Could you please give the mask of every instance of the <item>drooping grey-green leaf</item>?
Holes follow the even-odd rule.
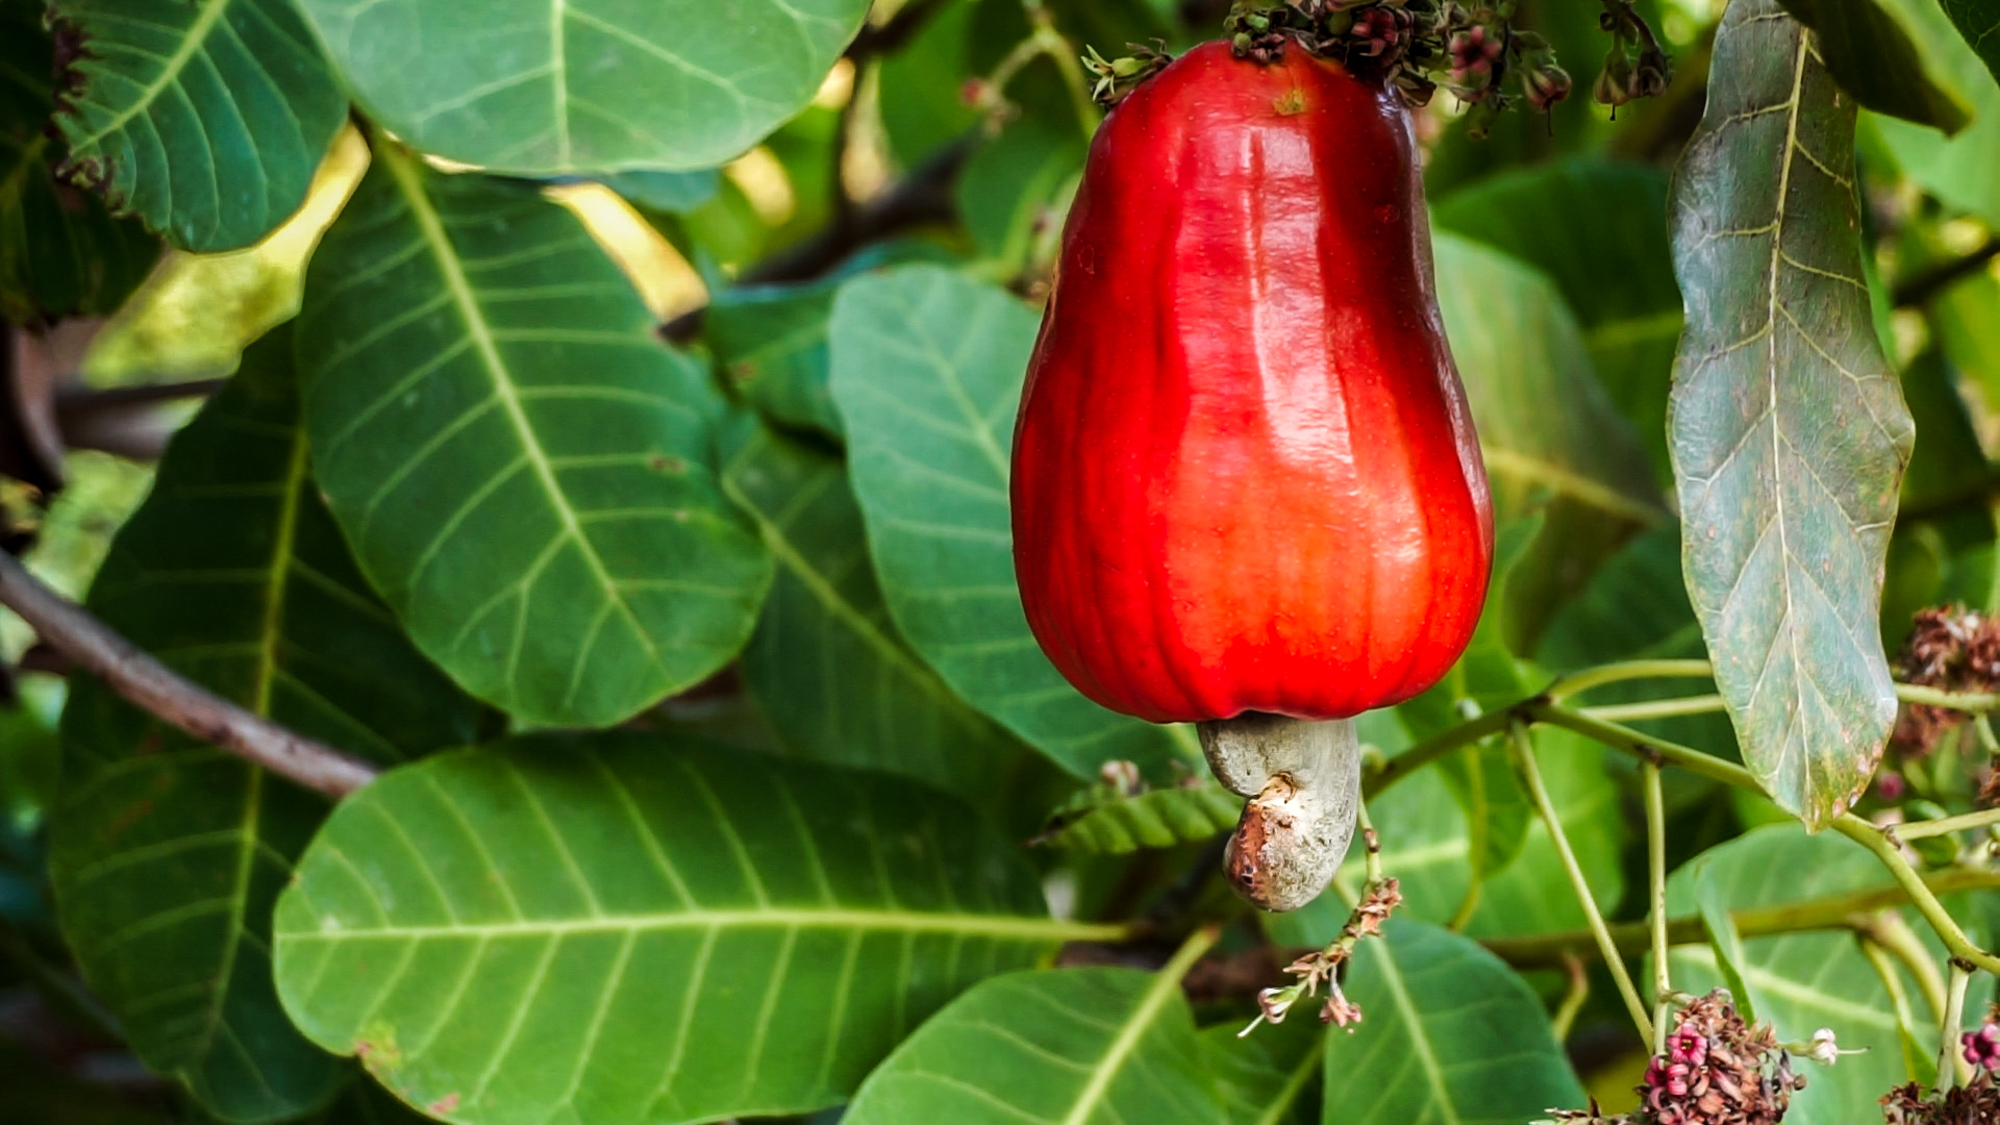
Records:
[[[1125,758],[1162,777],[1166,761],[1186,756],[1185,742],[1168,730],[1104,710],[1071,687],[1042,653],[1027,624],[1013,572],[1008,496],[1011,443],[1020,390],[1037,327],[1036,314],[1004,291],[942,267],[918,265],[852,279],[836,298],[831,327],[832,392],[848,437],[852,475],[886,600],[906,638],[960,694],[1076,775],[1087,776],[1102,761]]]
[[[384,127],[423,151],[496,171],[535,175],[651,169],[681,171],[713,167],[737,156],[806,106],[866,15],[867,0],[627,0],[302,0],[358,99]]]
[[[1468,938],[1416,922],[1391,921],[1380,940],[1363,941],[1348,968],[1343,990],[1365,1015],[1353,1034],[1329,1034],[1325,1053],[1324,1122],[1328,1125],[1406,1125],[1411,1122],[1449,1122],[1458,1125],[1522,1125],[1552,1107],[1580,1108],[1585,1096],[1552,1032],[1540,1000],[1512,970]]]
[[[1321,1119],[1319,1091],[1323,1068],[1322,1054],[1329,1032],[1305,1011],[1300,1016],[1277,1025],[1262,1024],[1250,1035],[1241,1035],[1241,1026],[1231,1025],[1204,1029],[1200,1035],[1209,1066],[1219,1080],[1230,1125],[1309,1125]]]
[[[1023,746],[966,703],[909,649],[890,619],[868,557],[862,521],[840,461],[746,419],[733,430],[724,473],[724,488],[759,523],[778,574],[740,668],[746,686],[789,749],[809,758],[889,770],[918,778],[986,807],[1004,794],[1006,778],[1018,765]]]
[[[1540,538],[1510,580],[1505,638],[1526,649],[1567,597],[1634,531],[1665,517],[1643,447],[1597,382],[1578,325],[1549,279],[1490,248],[1446,233],[1435,240],[1440,310],[1476,423],[1500,521],[1543,507],[1546,521]]]
[[[1984,62],[1991,73],[2000,79],[2000,5],[1991,0],[1941,0],[1942,8],[1967,42]]]
[[[276,1000],[269,954],[270,911],[327,802],[224,751],[205,746],[125,703],[95,679],[78,678],[62,721],[66,762],[61,799],[51,818],[52,872],[63,929],[93,990],[118,1017],[133,1048],[150,1067],[181,1080],[211,1112],[229,1121],[272,1121],[296,1116],[326,1100],[349,1071],[294,1032]],[[251,347],[240,373],[173,442],[148,501],[121,530],[91,590],[88,607],[120,632],[196,682],[302,733],[385,764],[477,736],[479,710],[413,649],[363,581],[309,477],[287,328]]]
[[[1871,110],[1932,127],[1948,135],[1959,131],[1971,120],[1971,108],[1926,32],[1920,10],[1938,6],[1928,0],[1782,0],[1786,11],[1814,32],[1818,53],[1839,87]]]
[[[1855,113],[1819,60],[1810,34],[1769,0],[1733,0],[1718,33],[1707,114],[1682,159],[1673,199],[1674,255],[1689,318],[1677,361],[1669,431],[1683,513],[1686,579],[1746,761],[1778,804],[1817,828],[1852,802],[1872,772],[1897,708],[1876,617],[1888,539],[1912,438],[1911,420],[1874,334],[1860,258],[1852,156]]]
[[[137,221],[112,218],[102,200],[60,185],[54,173],[61,146],[45,132],[53,109],[53,41],[42,25],[42,6],[30,0],[0,0],[0,319],[23,323],[83,315],[104,315],[114,311],[145,278],[162,250]]]
[[[179,247],[202,253],[242,248],[263,238],[302,206],[320,161],[347,114],[347,101],[305,22],[287,0],[57,0],[50,10],[75,45],[55,120],[69,151],[60,171],[76,185],[101,191],[116,209],[137,215]]]
[[[1835,1067],[1810,1067],[1808,1087],[1795,1096],[1788,1119],[1827,1125],[1879,1125],[1881,1092],[1906,1081],[1899,1029],[1887,989],[1847,931],[1816,931],[1743,939],[1739,971],[1758,1018],[1773,1024],[1781,1041],[1807,1041],[1819,1027],[1832,1028],[1842,1049],[1866,1048],[1866,1054],[1843,1057]],[[1730,911],[1773,906],[1887,885],[1890,876],[1868,852],[1833,833],[1809,836],[1789,823],[1759,829],[1708,851],[1669,878],[1669,913],[1677,916],[1695,912],[1697,877],[1713,880],[1712,894]],[[1668,959],[1675,990],[1699,994],[1727,984],[1712,948],[1705,945],[1676,946]]]
[[[713,463],[714,391],[693,366],[654,340],[645,306],[579,222],[528,184],[438,173],[384,143],[365,179],[317,250],[307,277],[298,340],[315,471],[364,568],[420,647],[470,691],[529,721],[572,726],[612,724],[705,677],[734,656],[748,638],[770,573],[770,562],[749,521],[722,496]]]
[[[704,336],[725,376],[750,404],[781,427],[815,433],[839,441],[842,424],[830,394],[828,325],[838,281],[794,286],[749,286],[724,289],[716,294],[704,313]]]
[[[1039,838],[1041,843],[1092,854],[1126,854],[1146,848],[1162,848],[1209,839],[1234,829],[1243,810],[1243,799],[1210,782],[1196,785],[1152,790],[1135,796],[1118,796],[1090,801],[1079,808],[1059,813],[1054,824]]]
[[[584,1120],[600,1125],[648,1125],[806,1112],[834,1104],[927,1015],[980,977],[1031,965],[1079,928],[1049,919],[1034,873],[1019,853],[956,800],[888,776],[722,750],[680,736],[625,734],[537,737],[436,757],[390,773],[340,806],[306,853],[276,912],[277,982],[287,1011],[310,1038],[335,1053],[358,1055],[377,1078],[414,1105],[447,1107],[451,1120],[478,1125]]]
[[[1575,157],[1502,172],[1446,196],[1433,209],[1433,223],[1440,229],[1485,243],[1539,269],[1555,282],[1578,321],[1598,377],[1651,456],[1659,479],[1671,474],[1665,442],[1665,413],[1674,351],[1683,321],[1680,295],[1672,271],[1666,216],[1668,177],[1655,166],[1592,157]]]
[[[1017,973],[984,982],[938,1012],[869,1076],[843,1119],[843,1125],[916,1125],[940,1121],[961,1125],[1117,1125],[1140,1122],[1164,1125],[1227,1125],[1219,1084],[1209,1069],[1178,974],[1117,968],[1084,968]]]

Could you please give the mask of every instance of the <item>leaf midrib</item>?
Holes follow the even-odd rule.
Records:
[[[482,367],[568,539],[573,542],[612,607],[621,615],[644,649],[655,671],[672,680],[669,668],[648,631],[637,620],[580,524],[524,411],[505,360],[441,220],[409,158],[389,145],[378,145],[373,155],[387,167],[431,251],[455,306],[480,357]]]
[[[793,928],[940,933],[1055,941],[1105,939],[1112,927],[1025,916],[829,908],[776,908],[737,910],[694,910],[660,914],[626,914],[566,920],[378,926],[303,931],[280,935],[280,941],[335,942],[395,938],[419,939],[461,937],[542,937],[578,934],[644,932],[690,929],[752,929]]]
[[[1375,962],[1380,968],[1381,978],[1390,990],[1397,1007],[1405,1022],[1415,1055],[1427,1078],[1435,1097],[1432,1103],[1442,1113],[1444,1125],[1464,1125],[1443,1076],[1443,1069],[1416,1007],[1408,991],[1400,969],[1396,964],[1391,950],[1384,947]]]
[[[105,138],[123,127],[153,104],[167,87],[178,82],[182,72],[195,54],[205,48],[207,38],[215,25],[231,5],[234,0],[211,0],[187,28],[183,40],[174,53],[165,60],[159,75],[144,87],[127,108],[114,115],[103,127],[71,141],[72,152],[95,147]]]
[[[1139,1005],[1127,1019],[1105,1053],[1094,1068],[1090,1079],[1061,1125],[1085,1125],[1091,1114],[1108,1094],[1111,1084],[1170,998],[1179,993],[1184,966],[1177,960],[1155,974]]]

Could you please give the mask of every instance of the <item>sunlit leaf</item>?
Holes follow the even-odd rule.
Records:
[[[1006,777],[1018,767],[1022,745],[962,700],[903,641],[886,609],[868,555],[862,521],[840,460],[747,421],[737,429],[724,471],[725,487],[757,521],[777,565],[777,577],[740,666],[747,687],[788,747],[808,758],[895,771],[929,782],[985,807],[1004,793]]]
[[[721,494],[711,453],[716,394],[698,370],[654,339],[646,307],[580,223],[529,185],[434,172],[387,144],[312,259],[298,334],[315,471],[365,570],[421,648],[473,693],[533,722],[589,726],[608,725],[706,677],[736,654],[750,633],[771,566],[754,528]]]
[[[1119,968],[1087,968],[1011,974],[980,984],[932,1017],[868,1078],[843,1119],[843,1125],[914,1125],[919,1122],[951,1122],[955,1125],[1120,1125],[1143,1122],[1165,1125],[1227,1125],[1219,1084],[1211,1072],[1178,976]]]
[[[315,1043],[361,1060],[401,1098],[473,1125],[585,1119],[598,1125],[648,1125],[806,1112],[838,1102],[927,1015],[979,978],[1032,964],[1075,928],[1049,919],[1034,873],[1019,853],[955,799],[889,777],[723,750],[667,735],[540,736],[435,758],[390,773],[340,806],[305,854],[276,914],[277,977],[287,1011]]]
[[[1677,273],[1687,298],[1688,323],[1677,362],[1671,437],[1684,522],[1687,581],[1747,763],[1779,805],[1817,827],[1851,803],[1874,769],[1897,706],[1876,618],[1887,542],[1912,438],[1911,420],[1875,336],[1860,261],[1852,156],[1854,111],[1818,60],[1809,34],[1768,0],[1734,0],[1718,33],[1709,106],[1676,178],[1673,225]]]
[[[296,1034],[276,1002],[269,957],[270,911],[327,802],[226,752],[197,742],[124,702],[94,678],[78,677],[62,724],[66,758],[60,804],[52,815],[52,870],[63,929],[95,994],[117,1015],[133,1048],[148,1065],[181,1081],[214,1113],[233,1122],[290,1118],[318,1105],[349,1077],[347,1069]],[[185,675],[252,710],[341,748],[385,764],[476,737],[479,711],[404,640],[389,613],[368,589],[310,480],[286,328],[250,349],[241,373],[174,442],[147,502],[122,529],[90,592],[92,612]]]
[[[867,0],[636,0],[303,0],[302,4],[362,105],[386,128],[426,152],[497,171],[532,174],[650,169],[689,170],[713,167],[737,156],[806,106],[867,13]]]
[[[1365,1015],[1352,1034],[1328,1034],[1324,1060],[1324,1122],[1328,1125],[1407,1125],[1411,1122],[1455,1122],[1459,1125],[1522,1125],[1552,1107],[1579,1107],[1585,1096],[1551,1030],[1541,1002],[1518,975],[1471,940],[1421,923],[1390,921],[1381,940],[1363,941],[1346,971],[1343,990]]]
[[[56,0],[51,13],[71,49],[56,121],[69,151],[62,170],[74,183],[101,191],[118,210],[135,213],[181,248],[202,252],[236,249],[257,242],[301,207],[330,142],[347,117],[348,104],[311,31],[288,0]]]
[[[1038,325],[1035,313],[1003,290],[939,267],[918,265],[856,278],[841,288],[831,325],[832,389],[849,441],[852,479],[866,522],[878,574],[892,614],[908,640],[961,695],[1079,777],[1111,758],[1137,761],[1149,775],[1165,776],[1165,763],[1187,752],[1170,730],[1109,712],[1076,692],[1045,657],[1029,629],[1014,579],[1008,502],[1009,454],[1022,381]]]

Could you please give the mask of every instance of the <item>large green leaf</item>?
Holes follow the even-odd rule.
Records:
[[[922,779],[983,806],[1004,794],[1004,781],[1018,763],[1021,745],[965,702],[908,648],[890,619],[868,558],[861,518],[840,460],[745,420],[724,470],[725,488],[758,521],[779,571],[740,667],[746,686],[789,749],[815,759],[885,769]]]
[[[612,724],[707,676],[735,655],[750,634],[771,566],[752,526],[722,495],[711,455],[715,392],[693,366],[652,339],[645,306],[578,221],[531,186],[474,175],[444,176],[384,143],[370,171],[316,252],[307,279],[298,340],[315,471],[364,568],[420,647],[469,690],[532,722],[590,726]]]
[[[1816,828],[1851,803],[1872,772],[1898,706],[1876,620],[1887,544],[1913,433],[1910,418],[1874,333],[1861,263],[1853,173],[1854,110],[1818,59],[1810,34],[1769,0],[1734,0],[1717,36],[1708,109],[1677,174],[1673,206],[1675,256],[1688,314],[1671,407],[1671,442],[1683,513],[1687,581],[1746,760],[1778,804]]]
[[[1281,1024],[1260,1026],[1252,1035],[1242,1036],[1239,1024],[1203,1029],[1201,1043],[1222,1088],[1230,1125],[1308,1125],[1321,1119],[1319,1089],[1323,1068],[1324,1041],[1330,1033],[1305,1010],[1300,1015]]]
[[[798,286],[752,286],[728,288],[716,294],[704,313],[704,337],[729,381],[748,402],[779,426],[840,440],[841,424],[829,390],[828,321],[839,282],[821,282]]]
[[[1039,1122],[1048,1125],[1228,1125],[1217,1080],[1210,1070],[1177,972],[1148,973],[1124,968],[1085,968],[1012,974],[982,983],[933,1016],[868,1078],[843,1119],[843,1125],[1016,1125]]]
[[[1544,507],[1547,515],[1542,535],[1510,580],[1507,639],[1527,648],[1558,607],[1633,530],[1665,517],[1642,444],[1597,381],[1579,327],[1553,284],[1545,276],[1487,247],[1446,233],[1435,240],[1439,301],[1451,347],[1467,391],[1501,521]]]
[[[1230,831],[1237,825],[1245,802],[1215,783],[1205,781],[1199,784],[1158,789],[1135,795],[1102,795],[1087,790],[1078,807],[1061,810],[1039,842],[1062,848],[1096,854],[1125,854],[1145,848],[1165,848],[1184,843],[1206,840]]]
[[[909,641],[961,695],[1080,777],[1110,758],[1134,760],[1153,775],[1185,750],[1171,731],[1109,712],[1075,692],[1043,654],[1028,626],[1014,579],[1008,502],[1009,454],[1022,381],[1037,329],[1037,316],[1005,291],[940,267],[919,265],[851,279],[836,298],[831,327],[832,391],[848,436],[853,481],[889,608]]]
[[[1421,923],[1391,921],[1382,940],[1362,942],[1344,978],[1344,992],[1365,1014],[1352,1034],[1329,1034],[1325,1053],[1324,1122],[1328,1125],[1406,1125],[1416,1121],[1459,1125],[1522,1125],[1553,1107],[1579,1107],[1585,1096],[1553,1034],[1540,1001],[1519,976],[1471,940]]]
[[[303,0],[302,4],[360,101],[383,126],[426,152],[499,171],[538,174],[636,169],[691,170],[712,167],[739,155],[806,106],[864,18],[868,0],[610,0]]]
[[[306,24],[288,0],[54,0],[52,14],[76,40],[56,122],[69,149],[62,173],[78,185],[101,190],[118,210],[135,213],[181,248],[204,253],[241,248],[261,239],[301,207],[326,149],[347,115],[347,101]]]
[[[60,145],[45,132],[54,106],[52,77],[54,44],[41,25],[42,6],[32,0],[0,0],[0,319],[23,322],[77,315],[102,315],[114,311],[145,277],[160,254],[160,243],[146,235],[140,222],[112,218],[101,200],[60,184],[54,176]]]
[[[1443,198],[1432,211],[1435,226],[1490,245],[1538,269],[1554,281],[1580,323],[1594,367],[1614,403],[1635,428],[1661,479],[1671,474],[1665,443],[1665,414],[1674,350],[1683,322],[1680,295],[1672,271],[1666,219],[1668,177],[1654,166],[1585,157],[1577,157],[1496,174]]]
[[[1937,10],[1932,0],[1782,0],[1785,9],[1814,32],[1818,54],[1841,89],[1872,110],[1940,129],[1947,134],[1957,133],[1971,118],[1971,109],[1926,32],[1922,9]]]
[[[2000,5],[1991,0],[1941,0],[1941,6],[1963,37],[1996,77],[2000,77]]]
[[[1787,1119],[1822,1125],[1879,1125],[1882,1114],[1876,1100],[1885,1090],[1906,1081],[1897,1022],[1886,986],[1846,931],[1819,931],[1742,939],[1738,968],[1759,1019],[1774,1023],[1780,1040],[1805,1041],[1821,1026],[1833,1029],[1842,1049],[1866,1048],[1868,1053],[1845,1057],[1833,1068],[1809,1067],[1807,1088],[1797,1095]],[[1762,828],[1708,851],[1673,874],[1669,881],[1669,913],[1678,917],[1697,910],[1697,879],[1731,911],[1770,906],[1887,885],[1890,877],[1868,852],[1831,833],[1809,837],[1794,824]],[[1710,945],[1677,946],[1668,959],[1674,989],[1699,994],[1728,984]]]
[[[1918,4],[1911,11],[1926,42],[1966,94],[1974,109],[1973,125],[1950,138],[1923,126],[1888,118],[1874,118],[1871,123],[1898,164],[1924,188],[1954,208],[1973,212],[1991,226],[2000,226],[2000,81],[1996,81],[1993,59],[2000,54],[2000,35],[1989,34],[1981,41],[1986,61],[1955,32],[1951,21],[1936,4]],[[1986,23],[2000,27],[2000,11],[1988,0]],[[1970,5],[1959,4],[1961,17]]]
[[[235,1122],[292,1117],[325,1101],[348,1071],[295,1033],[277,1003],[269,961],[270,909],[327,803],[221,750],[201,744],[120,700],[95,679],[78,678],[63,719],[65,763],[61,801],[52,818],[52,870],[63,929],[94,991],[117,1016],[134,1048],[149,1066],[180,1079],[213,1113]],[[308,473],[287,329],[246,352],[243,370],[173,442],[148,501],[121,530],[91,590],[88,606],[113,627],[195,681],[291,728],[385,764],[476,736],[479,710],[412,649],[362,580]]]
[[[451,1119],[476,1125],[574,1120],[598,1124],[687,1122],[810,1111],[840,1101],[909,1030],[971,982],[1039,960],[1075,927],[1051,920],[1027,862],[958,801],[890,777],[728,751],[666,735],[542,736],[431,759],[388,774],[340,807],[306,853],[276,912],[277,978],[287,1011],[310,1038],[336,1053],[359,1055],[373,1074],[411,1104],[448,1107]]]

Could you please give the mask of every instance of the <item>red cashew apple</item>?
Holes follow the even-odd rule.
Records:
[[[1268,909],[1300,906],[1321,891],[1348,848],[1358,797],[1359,754],[1349,717],[1417,695],[1448,671],[1470,638],[1485,598],[1492,552],[1492,508],[1479,448],[1436,305],[1427,216],[1409,115],[1393,90],[1294,46],[1266,66],[1213,41],[1173,62],[1112,109],[1095,138],[1064,234],[1055,283],[1027,377],[1013,454],[1012,505],[1016,570],[1029,623],[1052,662],[1083,694],[1109,708],[1156,722],[1197,721],[1218,779],[1251,800],[1228,863],[1239,889]]]

